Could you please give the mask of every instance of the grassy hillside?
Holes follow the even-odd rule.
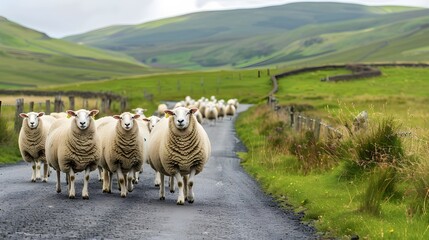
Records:
[[[406,61],[417,55],[417,59],[428,60],[427,55],[419,51],[423,44],[420,40],[418,48],[411,44],[415,41],[406,39],[425,25],[428,20],[429,10],[403,7],[371,7],[353,4],[335,3],[295,3],[279,6],[254,9],[206,12],[191,14],[138,25],[126,26],[116,26],[65,38],[70,41],[129,54],[145,64],[156,66],[190,69],[229,67],[250,67],[263,65],[294,64],[301,64],[309,59],[323,63],[339,61],[337,54],[359,49],[368,45],[395,40],[404,47],[400,49],[406,53],[397,53],[395,48],[386,48],[380,47],[376,50],[383,50],[380,54],[396,61]],[[378,60],[377,56],[359,56],[343,57],[342,62],[370,60]],[[426,32],[421,32],[422,38],[429,37]]]
[[[0,17],[0,88],[13,88],[32,87],[53,84],[101,79],[136,74],[142,74],[148,72],[147,67],[132,58],[121,53],[92,48],[87,46],[83,46],[65,41],[51,38],[45,34],[24,27]]]

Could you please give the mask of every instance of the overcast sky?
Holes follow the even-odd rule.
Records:
[[[242,8],[251,8],[274,5],[284,4],[294,2],[305,2],[298,0],[184,0],[0,0],[0,15],[27,27],[40,31],[57,38],[70,35],[82,33],[92,30],[108,26],[122,24],[135,24],[198,11],[231,9]],[[429,0],[334,0],[312,0],[312,2],[324,2],[322,1],[355,3],[367,5],[391,5],[414,6],[429,8]]]

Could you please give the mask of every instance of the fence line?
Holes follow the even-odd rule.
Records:
[[[353,71],[361,72],[360,74],[353,72],[353,74],[347,75],[338,75],[333,79],[348,80],[354,76],[358,78],[369,76],[377,76],[381,74],[381,72],[373,67],[429,67],[429,64],[421,63],[378,63],[374,64],[364,64],[367,66],[357,65],[327,65],[312,67],[306,67],[285,72],[270,77],[273,86],[271,91],[267,94],[267,103],[273,110],[278,112],[282,109],[278,105],[278,101],[275,97],[274,94],[278,92],[278,79],[293,75],[301,74],[301,73],[327,69],[349,68]],[[340,130],[333,127],[319,119],[315,119],[310,117],[305,116],[300,113],[293,111],[293,108],[287,106],[287,113],[289,116],[290,127],[298,132],[307,131],[313,131],[316,140],[321,139],[321,131],[325,131],[325,137],[341,139],[345,136]],[[411,137],[416,140],[429,144],[429,141],[418,138],[410,132],[399,132],[398,135],[402,137]]]

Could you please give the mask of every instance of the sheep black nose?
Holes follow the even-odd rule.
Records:
[[[30,122],[31,126],[32,125],[36,124],[34,122]]]
[[[184,120],[177,120],[179,124],[180,122],[180,124],[184,122]]]
[[[125,126],[128,127],[130,126],[130,123],[125,123]]]
[[[85,122],[80,122],[80,123],[83,127],[85,124]]]

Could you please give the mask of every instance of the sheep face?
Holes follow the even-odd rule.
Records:
[[[149,131],[153,131],[152,130],[156,124],[160,121],[160,118],[156,116],[152,116],[148,118],[144,118],[143,120],[149,123],[147,123],[148,125]]]
[[[39,123],[39,117],[43,116],[44,114],[44,112],[40,112],[38,113],[34,112],[30,112],[28,113],[20,113],[19,116],[25,119],[27,119],[27,124],[29,128],[34,129],[38,127]]]
[[[141,116],[138,114],[132,114],[128,112],[126,112],[119,115],[115,115],[112,117],[120,121],[121,126],[124,130],[128,131],[133,128],[135,121],[135,119],[137,119]]]
[[[176,128],[180,130],[185,129],[189,126],[190,120],[191,115],[195,113],[198,109],[194,108],[190,109],[183,107],[179,107],[172,110],[166,110],[165,113],[171,115],[174,119],[174,123]]]
[[[97,110],[93,110],[89,111],[84,109],[81,109],[77,111],[69,110],[67,110],[66,113],[67,113],[69,117],[75,117],[74,121],[79,129],[84,130],[88,128],[90,124],[91,117],[95,116],[99,111]]]

